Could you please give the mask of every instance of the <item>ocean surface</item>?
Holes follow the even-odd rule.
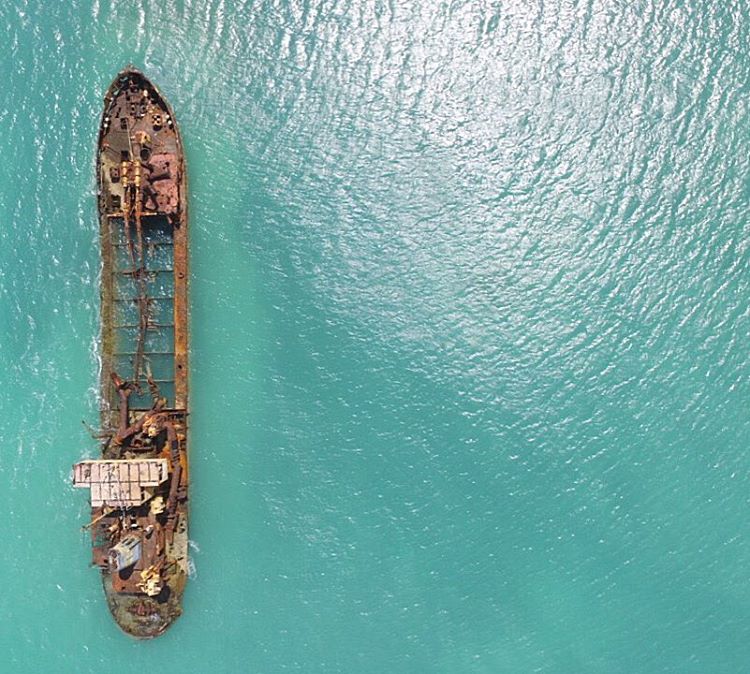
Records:
[[[0,578],[0,673],[54,673],[557,674],[737,673],[750,671],[750,305],[750,5],[730,0],[638,1],[181,0],[74,0],[64,3],[21,0],[0,4]],[[140,644],[121,634],[109,616],[82,526],[88,519],[87,493],[70,487],[71,464],[98,451],[84,423],[98,424],[98,227],[95,208],[94,151],[103,93],[117,72],[129,62],[145,71],[173,104],[187,148],[191,218],[192,556],[197,572],[186,593],[184,615],[163,638]]]

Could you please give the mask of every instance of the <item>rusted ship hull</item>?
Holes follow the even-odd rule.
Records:
[[[91,488],[93,563],[100,568],[107,604],[118,626],[136,638],[151,638],[163,633],[182,611],[182,597],[188,575],[188,243],[186,175],[183,147],[173,111],[158,89],[140,72],[129,66],[116,77],[105,96],[97,153],[98,197],[102,259],[101,294],[102,411],[101,423],[106,437],[99,460],[81,462],[74,467],[74,484]]]

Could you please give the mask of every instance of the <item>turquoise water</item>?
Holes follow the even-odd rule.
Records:
[[[251,2],[29,1],[2,4],[0,114],[0,505],[4,524],[0,558],[0,671],[27,673],[161,671],[282,673],[732,673],[748,671],[750,659],[750,522],[748,512],[750,257],[748,184],[750,7],[737,2],[388,2],[356,0]],[[81,420],[97,423],[98,242],[95,208],[94,147],[102,94],[117,71],[130,61],[154,79],[175,107],[188,152],[192,222],[192,540],[197,576],[186,593],[185,614],[162,639],[137,644],[120,633],[109,617],[80,527],[88,518],[86,495],[69,486],[70,464],[97,451]]]

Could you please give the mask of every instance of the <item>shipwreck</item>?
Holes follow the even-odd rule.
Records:
[[[161,635],[182,612],[182,598],[189,571],[188,544],[188,229],[185,157],[173,110],[153,83],[132,66],[119,73],[106,92],[98,139],[96,168],[102,263],[101,282],[101,451],[98,459],[81,461],[73,466],[73,486],[90,489],[91,519],[85,528],[91,531],[93,564],[100,569],[108,609],[122,630],[139,639]]]

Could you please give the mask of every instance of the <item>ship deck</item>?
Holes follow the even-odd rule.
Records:
[[[105,97],[99,139],[97,169],[102,260],[101,292],[102,344],[101,388],[103,404],[100,422],[111,438],[102,446],[102,458],[125,470],[123,463],[163,460],[168,466],[168,478],[157,486],[129,485],[128,489],[99,486],[100,503],[92,499],[92,562],[100,568],[108,606],[119,627],[136,638],[151,638],[164,632],[181,612],[181,599],[188,574],[188,451],[188,250],[185,164],[181,140],[172,109],[155,86],[140,72],[128,67],[115,78]],[[137,546],[139,558],[126,568],[112,567],[113,546],[125,540]],[[163,429],[152,441],[145,431],[144,421],[157,415],[174,439],[168,442]],[[157,575],[159,592],[147,593],[146,578]],[[123,441],[115,441],[126,427],[143,426]],[[124,399],[117,379],[127,382],[128,397]],[[127,494],[119,503],[105,500],[113,494]],[[143,503],[136,503],[138,493],[145,494]],[[152,506],[157,497],[164,506]]]

